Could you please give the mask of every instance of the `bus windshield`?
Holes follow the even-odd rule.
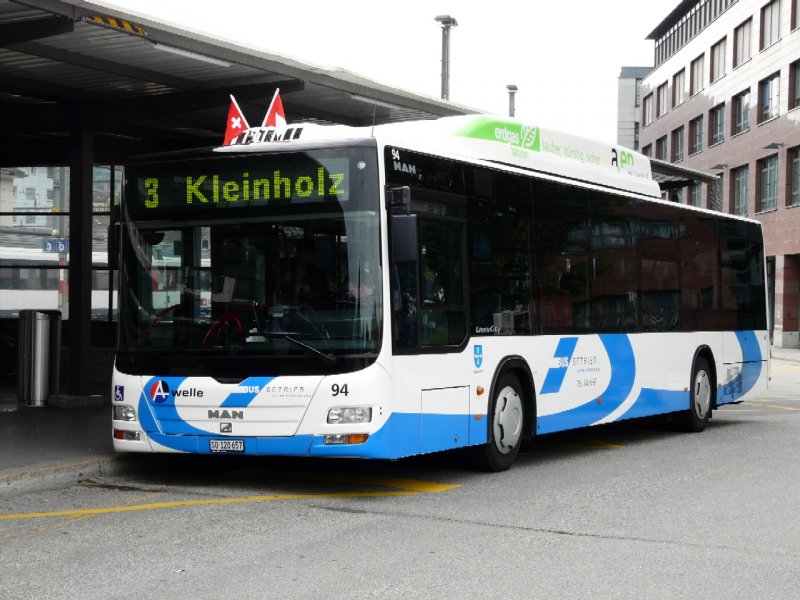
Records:
[[[341,372],[369,364],[380,350],[382,313],[376,151],[362,148],[308,152],[250,155],[129,167],[122,239],[120,340],[117,367],[132,374],[186,375],[201,371],[209,376],[240,378],[251,374],[318,373]]]

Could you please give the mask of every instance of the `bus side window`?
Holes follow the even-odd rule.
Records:
[[[531,232],[532,226],[531,191],[527,178],[497,173],[494,178],[495,196],[486,191],[486,176],[478,176],[481,171],[475,170],[475,193],[478,198],[468,204],[471,307],[472,333],[480,335],[525,335],[531,333],[530,307],[531,303]]]

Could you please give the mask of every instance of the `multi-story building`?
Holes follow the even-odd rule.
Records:
[[[646,67],[629,67],[621,67],[618,83],[617,144],[636,150],[640,150],[639,138],[640,134],[641,98],[641,82],[652,69],[652,66]]]
[[[716,184],[695,184],[669,193],[671,200],[756,218],[764,224],[774,344],[780,347],[800,347],[798,312],[800,308],[800,0],[684,0],[647,37],[655,41],[655,67],[642,82],[641,128],[640,139],[642,153],[694,169],[719,174]]]

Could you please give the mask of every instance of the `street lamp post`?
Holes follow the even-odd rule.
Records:
[[[518,90],[517,86],[513,84],[508,84],[507,88],[509,96],[509,117],[515,117],[515,95]]]
[[[444,100],[449,100],[449,33],[451,28],[458,25],[457,20],[449,15],[439,15],[434,19],[441,24],[442,30],[442,63],[441,86],[441,98]]]

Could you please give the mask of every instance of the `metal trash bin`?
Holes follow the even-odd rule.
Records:
[[[48,396],[59,393],[61,330],[61,312],[57,310],[20,310],[19,315],[18,358],[18,396],[20,404],[31,406],[45,406]]]

